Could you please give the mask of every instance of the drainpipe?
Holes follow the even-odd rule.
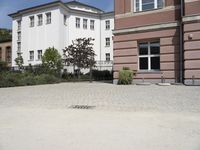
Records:
[[[179,56],[180,62],[180,67],[179,65],[180,69],[180,76],[179,81],[180,83],[184,83],[184,36],[183,23],[183,19],[185,11],[184,4],[185,6],[184,1],[185,0],[181,0],[181,4],[180,17],[181,17],[180,22],[180,58]]]

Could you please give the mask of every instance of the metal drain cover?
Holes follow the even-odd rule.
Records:
[[[83,105],[73,105],[68,108],[75,109],[93,109],[97,106],[93,106]]]

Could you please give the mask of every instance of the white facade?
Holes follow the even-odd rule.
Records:
[[[104,70],[112,70],[113,52],[113,48],[112,31],[114,28],[114,15],[112,12],[106,13],[94,7],[90,6],[74,1],[66,3],[60,2],[55,2],[28,9],[22,10],[10,15],[13,19],[13,25],[12,29],[13,35],[12,44],[12,66],[16,66],[15,59],[20,52],[24,60],[24,65],[27,66],[30,64],[35,65],[41,63],[40,56],[38,56],[40,52],[44,53],[47,48],[51,47],[55,47],[59,51],[62,56],[63,52],[63,49],[72,43],[74,39],[86,37],[87,38],[91,37],[95,39],[94,44],[94,50],[96,54],[95,60],[97,61],[97,68]],[[76,23],[76,18],[80,18],[80,28],[77,28]],[[48,14],[51,14],[51,23],[47,24]],[[90,29],[91,22],[94,22],[94,29]],[[110,28],[106,29],[106,23],[110,22]],[[82,24],[84,19],[87,20],[87,26]],[[110,46],[108,41],[108,37],[110,40]],[[106,44],[106,37],[107,39],[107,47]],[[42,21],[40,20],[42,15]],[[107,54],[107,60],[105,59]],[[110,62],[109,59],[109,54],[110,56]]]

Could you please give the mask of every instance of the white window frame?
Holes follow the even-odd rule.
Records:
[[[88,19],[83,19],[83,29],[87,29]]]
[[[67,15],[63,15],[63,19],[64,25],[67,25]]]
[[[44,25],[43,24],[43,16],[44,15],[40,14],[38,16],[38,26]]]
[[[29,57],[30,61],[34,61],[34,51],[29,51]]]
[[[76,17],[76,25],[75,23],[76,27],[76,28],[80,28],[80,24],[81,20],[80,18]]]
[[[42,60],[42,50],[38,50],[37,53],[38,51],[38,60]],[[41,53],[40,54],[40,52],[41,52]]]
[[[110,37],[106,37],[105,39],[106,45],[104,46],[109,47],[110,47],[111,42],[111,38]],[[108,41],[108,39],[109,39],[109,40]]]
[[[21,41],[21,32],[17,32],[17,35],[18,41]]]
[[[90,20],[90,29],[93,30],[94,30],[95,22],[95,20]]]
[[[138,45],[139,49],[138,54],[138,70],[141,71],[160,71],[160,69],[151,69],[151,58],[154,57],[159,57],[160,59],[160,54],[151,54],[151,49],[150,48],[151,44],[149,43],[158,42],[160,45],[160,41],[152,41],[148,42],[142,42],[138,44],[140,45],[142,43],[147,43],[148,45],[148,54],[146,55],[141,55],[139,54],[140,52],[140,48]],[[140,69],[140,58],[148,58],[148,69]]]
[[[21,29],[21,20],[19,20],[17,21],[18,31],[22,30]]]
[[[139,0],[139,11],[137,11],[136,5],[136,1],[138,0],[133,0],[134,2],[134,12],[148,11],[156,9],[158,9],[158,0],[154,0],[154,9],[146,10],[142,10],[142,0]],[[162,0],[163,6],[164,8],[164,0]]]
[[[17,51],[20,52],[21,50],[21,42],[17,42]]]
[[[34,27],[35,21],[34,20],[34,16],[33,16],[28,17],[30,18],[30,27]]]
[[[52,19],[51,16],[51,12],[47,12],[49,13],[46,13],[46,24],[51,24]]]
[[[110,53],[107,53],[105,55],[106,56],[106,61],[108,62],[108,61],[111,61],[111,56],[110,56]],[[110,58],[107,60],[107,58]],[[109,56],[109,57],[108,57]]]
[[[110,30],[110,20],[106,20],[105,22],[105,26],[106,30]]]

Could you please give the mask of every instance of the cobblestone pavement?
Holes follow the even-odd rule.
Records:
[[[26,87],[8,88],[0,89],[0,150],[200,150],[200,87],[172,86],[166,87],[162,87],[154,85],[148,86],[139,86],[133,85],[127,86],[123,86],[101,83],[63,83],[61,84]],[[95,108],[90,110],[76,109],[70,109],[74,105],[82,105],[95,106]]]
[[[171,86],[163,87],[155,85],[147,86],[138,86],[134,85],[124,86],[115,85],[103,83],[61,83],[63,84],[50,85],[46,85],[25,87],[9,88],[0,89],[0,106],[6,107],[15,106],[33,107],[42,108],[68,108],[73,105],[83,105],[96,106],[96,109],[112,110],[129,111],[138,111],[179,112],[200,112],[200,87],[196,86],[192,87],[184,86]]]

